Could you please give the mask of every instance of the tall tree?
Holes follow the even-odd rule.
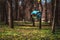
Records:
[[[7,1],[4,1],[4,10],[3,8],[4,12],[4,20],[5,24],[8,24],[8,19],[7,8]]]
[[[59,21],[58,17],[59,19],[59,13],[60,15],[59,10],[59,6],[60,8],[59,3],[60,3],[59,0],[56,0],[56,9],[55,18],[55,22],[57,23],[55,23],[57,27],[59,24],[58,19]]]
[[[42,23],[41,25],[42,15],[43,8],[42,5],[41,0],[40,1],[40,5],[41,9],[38,9],[42,11],[40,11],[41,13],[41,17],[39,21],[39,29],[41,29]]]
[[[1,3],[0,2],[1,6],[1,21],[4,21],[4,1],[0,1]]]
[[[16,21],[18,18],[18,0],[15,0],[15,5],[16,17]]]
[[[9,17],[9,27],[14,28],[13,25],[13,11],[12,4],[12,0],[8,0],[7,3],[8,1],[8,5],[9,15],[8,19]]]
[[[47,0],[45,0],[45,22],[48,22],[47,15]]]
[[[54,9],[53,14],[54,12],[53,17],[52,28],[52,33],[55,33],[55,29],[56,23],[56,18],[57,14],[56,16],[57,10],[56,11],[57,7],[57,0],[55,0],[54,3]]]
[[[51,11],[52,13],[51,14],[50,25],[52,25],[53,17],[53,15],[54,11],[53,13],[54,9],[54,0],[52,0],[51,3]]]

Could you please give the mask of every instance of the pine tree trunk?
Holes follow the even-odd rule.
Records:
[[[15,0],[15,5],[16,17],[16,21],[18,18],[18,0]]]
[[[47,15],[47,0],[45,0],[45,22],[48,22]]]
[[[8,18],[7,9],[7,5],[5,0],[4,4],[5,2],[4,7],[4,20],[5,24],[8,24]]]
[[[8,1],[9,11],[9,27],[14,28],[13,25],[13,11],[12,4],[12,0],[10,0]]]
[[[52,25],[53,17],[53,15],[54,11],[53,13],[54,9],[54,0],[51,1],[51,7],[52,5],[51,11],[52,13],[51,14],[50,25]]]
[[[43,28],[41,26],[43,25],[41,24],[42,14],[43,8],[41,2],[40,0],[41,9],[38,10],[41,10],[41,16],[39,22],[39,29]]]
[[[55,28],[56,24],[55,20],[56,22],[56,0],[54,2],[54,9],[53,13],[54,11],[53,17],[52,28],[52,33],[55,33]]]

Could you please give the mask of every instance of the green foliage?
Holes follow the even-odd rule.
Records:
[[[29,25],[25,26],[20,26],[19,24],[23,23],[21,22],[14,22],[14,26],[15,24],[14,29],[9,28],[7,24],[6,26],[3,22],[1,23],[0,24],[0,39],[3,40],[59,40],[60,38],[60,32],[59,31],[60,29],[56,29],[56,30],[55,34],[52,34],[51,29],[51,27],[49,26],[42,26],[42,29],[39,29],[39,27],[27,26]],[[26,22],[22,22],[25,24],[33,24],[29,22],[30,23]],[[49,23],[42,23],[43,25],[47,25]],[[36,25],[38,24],[37,22]],[[18,25],[19,25],[19,26],[18,27]]]
[[[30,27],[23,27],[25,26],[20,27],[22,26],[18,27],[17,26],[13,29],[7,27],[1,28],[0,29],[1,29],[0,32],[0,39],[4,40],[2,39],[7,40],[56,40],[60,39],[60,33],[57,32],[54,34],[51,33],[51,29],[47,28],[42,28],[44,29],[39,30],[37,26],[36,28]]]

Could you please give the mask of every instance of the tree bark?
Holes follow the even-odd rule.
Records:
[[[16,21],[18,18],[18,0],[15,0],[15,5],[16,17]]]
[[[52,28],[52,33],[55,33],[55,29],[56,21],[55,23],[56,19],[56,0],[54,2],[54,12],[53,10],[54,14],[53,17]]]
[[[45,0],[45,22],[48,22],[47,15],[47,0]]]
[[[41,9],[38,9],[42,11],[39,12],[41,12],[41,16],[39,22],[39,29],[43,28],[40,26],[42,26],[41,22],[42,18],[42,14],[43,8],[40,0]]]
[[[12,4],[12,0],[10,0],[8,1],[9,11],[9,27],[14,28],[13,25],[13,11]]]
[[[51,14],[50,25],[52,25],[53,19],[53,15],[54,11],[53,13],[54,9],[54,0],[51,1],[51,7],[52,5],[51,11],[52,13]]]
[[[7,24],[8,24],[8,19],[7,8],[7,2],[5,0],[4,5],[4,23]]]

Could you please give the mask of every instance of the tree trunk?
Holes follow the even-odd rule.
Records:
[[[47,0],[45,0],[45,22],[48,22],[47,15]]]
[[[9,11],[9,27],[14,28],[13,25],[13,11],[12,4],[12,0],[10,0],[8,1]]]
[[[15,0],[15,5],[16,17],[16,21],[18,18],[18,0]]]
[[[56,0],[54,2],[54,13],[53,17],[52,28],[52,33],[55,33],[55,29],[56,21],[55,23],[56,19]]]
[[[19,9],[20,9],[19,4],[19,0],[18,1],[18,20],[20,20],[20,16]],[[20,10],[20,12],[21,12],[21,11]]]
[[[38,10],[41,10],[41,17],[39,21],[39,29],[43,28],[41,26],[43,25],[41,24],[42,14],[43,8],[41,2],[40,0],[41,9]]]
[[[4,21],[4,5],[2,5],[2,9],[1,20]]]
[[[7,7],[6,0],[4,3],[4,23],[7,24],[8,24],[8,20],[7,9],[6,11]]]
[[[59,0],[56,0],[56,11],[55,15],[56,13],[55,18],[55,20],[56,24],[55,22],[56,26],[60,25],[58,23],[58,16],[59,18],[58,14],[58,10],[59,4]]]
[[[51,7],[52,5],[51,11],[52,13],[51,14],[50,25],[52,25],[53,19],[53,15],[54,11],[53,13],[54,9],[54,0],[51,1]]]

